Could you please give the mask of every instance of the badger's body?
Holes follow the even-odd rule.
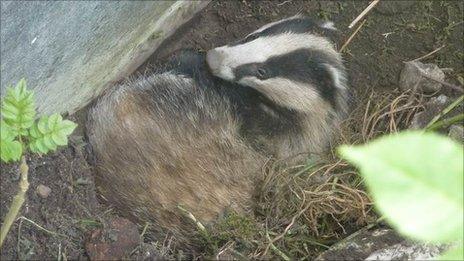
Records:
[[[237,211],[245,211],[250,207],[256,174],[268,157],[282,158],[302,153],[319,153],[326,147],[333,131],[347,107],[347,86],[340,56],[323,34],[332,30],[301,17],[293,17],[265,26],[238,43],[210,50],[207,55],[186,51],[173,58],[163,72],[141,77],[116,87],[99,99],[90,112],[88,128],[88,136],[96,157],[98,183],[105,198],[123,211],[142,221],[151,221],[156,232],[171,232],[180,239],[188,238],[194,228],[193,222],[187,218],[178,206],[186,210],[202,223],[207,223],[213,220],[227,208]]]

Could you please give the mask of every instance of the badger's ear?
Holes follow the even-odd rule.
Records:
[[[345,75],[340,70],[333,66],[327,63],[324,63],[324,66],[329,76],[330,76],[331,82],[333,86],[334,87],[338,89],[344,89],[345,87],[343,83],[345,78]]]
[[[337,106],[337,102],[336,97],[338,92],[346,88],[344,85],[344,81],[345,77],[342,71],[341,71],[332,65],[327,63],[319,63],[317,67],[318,69],[314,72],[313,76],[313,80],[317,82],[315,86],[322,98],[331,104],[334,108]]]
[[[326,22],[322,22],[319,26],[322,28],[334,31],[337,31],[338,30],[335,26],[334,22],[330,21],[324,21]]]

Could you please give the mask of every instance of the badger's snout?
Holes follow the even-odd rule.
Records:
[[[231,68],[226,63],[225,65],[225,61],[227,61],[227,56],[225,51],[222,47],[218,47],[207,52],[206,59],[208,65],[212,73],[217,76],[227,80],[234,80],[234,75]]]

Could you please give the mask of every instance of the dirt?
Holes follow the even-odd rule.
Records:
[[[104,227],[115,214],[97,195],[92,166],[87,162],[91,157],[86,153],[82,130],[75,133],[69,147],[43,157],[35,156],[28,157],[30,189],[20,215],[27,218],[16,221],[5,242],[0,256],[0,260],[21,259],[88,259],[85,250],[85,242],[93,230]],[[360,96],[373,89],[383,93],[397,88],[399,73],[405,61],[416,59],[444,45],[444,48],[421,61],[452,69],[447,71],[446,81],[455,84],[463,83],[464,75],[463,18],[464,4],[459,1],[382,1],[368,16],[367,21],[344,52],[344,55],[352,85]],[[363,1],[287,1],[224,1],[212,2],[190,22],[164,43],[159,49],[137,72],[141,73],[161,62],[178,49],[189,48],[204,50],[229,43],[238,39],[267,23],[300,13],[319,19],[332,19],[340,31],[338,44],[339,48],[354,31],[346,27],[368,4]],[[0,203],[1,217],[3,218],[17,189],[17,164],[2,164],[1,168]],[[45,185],[52,190],[46,199],[38,196],[35,189],[40,185]],[[81,126],[85,126],[85,109],[73,117]],[[444,94],[453,95],[453,91],[445,90]]]
[[[2,248],[1,260],[20,259],[40,259],[44,257],[58,259],[65,256],[69,259],[83,259],[85,255],[82,245],[88,230],[101,225],[106,209],[98,203],[91,166],[87,163],[83,148],[84,143],[75,136],[68,147],[60,150],[53,154],[41,157],[36,155],[28,157],[30,186],[27,195],[27,199],[22,208],[20,216],[26,217],[29,221],[22,219],[14,223],[8,236]],[[1,165],[1,211],[3,217],[17,190],[18,176],[18,168],[16,164]],[[50,194],[45,198],[41,198],[37,192],[37,187],[42,185],[51,188]],[[43,230],[39,226],[46,228],[49,232]],[[57,256],[61,250],[61,257]]]

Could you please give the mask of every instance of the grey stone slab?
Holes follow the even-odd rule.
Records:
[[[193,15],[207,5],[209,1],[35,1],[1,1],[0,31],[1,53],[1,93],[3,94],[7,85],[14,84],[23,77],[27,79],[29,87],[35,90],[39,113],[66,112],[71,113],[84,106],[92,99],[113,83],[130,74],[168,37],[181,25],[193,17]]]

